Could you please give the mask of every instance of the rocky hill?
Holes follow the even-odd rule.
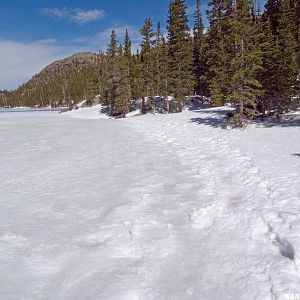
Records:
[[[51,105],[55,106],[60,105],[69,105],[69,103],[78,101],[84,98],[92,97],[98,94],[99,70],[99,66],[101,59],[101,55],[88,52],[80,52],[61,60],[56,61],[47,66],[39,73],[35,75],[26,83],[22,85],[16,90],[9,93],[7,100],[10,106],[42,106]]]
[[[84,52],[78,52],[80,53],[76,53],[69,57],[54,62],[47,66],[38,74],[34,76],[33,76],[32,80],[37,80],[35,81],[44,80],[44,78],[50,78],[55,74],[62,74],[66,76],[73,70],[80,71],[95,65],[97,63],[98,55],[94,53]]]

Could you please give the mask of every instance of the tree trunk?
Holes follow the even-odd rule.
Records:
[[[239,111],[237,121],[237,126],[241,128],[243,127],[243,118],[244,104],[243,100],[240,100],[239,103]]]
[[[143,95],[142,98],[142,106],[141,110],[142,114],[146,114],[145,98]]]

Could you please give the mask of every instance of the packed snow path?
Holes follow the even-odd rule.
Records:
[[[198,120],[199,116],[214,118],[214,112],[186,112],[182,114],[138,117],[124,120],[76,120],[51,113],[20,114],[0,115],[0,145],[1,155],[0,184],[0,299],[202,299],[284,299],[285,293],[300,293],[299,251],[300,247],[300,159],[298,155],[300,150],[299,127],[250,128],[244,131],[228,131],[206,125]]]

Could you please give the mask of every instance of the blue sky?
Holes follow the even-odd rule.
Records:
[[[108,42],[111,30],[115,28],[121,42],[123,40],[124,32],[127,26],[134,48],[138,48],[139,38],[138,30],[146,17],[151,17],[155,25],[159,19],[164,27],[168,10],[169,0],[65,0],[0,0],[0,89],[13,89],[30,78],[45,66],[53,61],[79,51],[92,51],[105,50]],[[186,2],[190,15],[193,11],[195,6],[195,0],[187,0]],[[205,2],[202,7],[205,11]]]
[[[155,26],[159,20],[164,28],[165,27],[168,11],[169,0],[64,0],[0,0],[0,89],[13,89],[30,78],[48,64],[56,60],[80,51],[94,51],[105,50],[108,42],[111,30],[115,29],[121,42],[123,41],[125,28],[128,28],[133,44],[133,48],[137,48],[139,43],[139,29],[142,25],[145,18],[150,16]],[[195,0],[185,0],[192,25],[192,16],[195,6]],[[202,0],[202,8],[204,19],[208,0]]]

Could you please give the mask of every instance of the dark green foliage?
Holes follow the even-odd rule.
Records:
[[[282,113],[286,109],[287,109],[291,101],[291,96],[295,95],[293,88],[296,82],[297,71],[296,52],[296,42],[293,33],[293,17],[290,5],[289,0],[283,0],[281,8],[279,21],[278,32],[278,62],[279,66],[277,70],[278,97],[277,106],[276,104],[278,113]]]
[[[272,109],[277,98],[277,70],[279,66],[278,55],[279,53],[278,44],[275,37],[273,36],[269,19],[266,20],[263,18],[259,21],[261,25],[260,28],[261,35],[260,36],[260,45],[262,52],[262,68],[258,74],[258,78],[262,85],[262,94],[259,100],[261,113],[265,116],[266,112]]]
[[[233,15],[230,21],[231,30],[234,41],[234,47],[233,51],[234,55],[231,61],[231,67],[232,77],[230,86],[231,88],[228,97],[229,101],[237,104],[239,111],[238,119],[239,125],[242,125],[244,113],[249,117],[250,117],[255,115],[256,111],[255,107],[256,107],[261,90],[261,83],[257,80],[258,74],[262,67],[262,53],[256,38],[257,34],[256,29],[256,24],[251,15],[251,8],[248,0],[237,0],[233,9]]]
[[[130,63],[131,57],[130,55],[131,43],[129,39],[128,32],[125,37],[125,41],[124,52],[123,50],[123,46],[117,42],[117,38],[114,29],[111,34],[111,40],[107,50],[108,64],[108,80],[107,89],[109,112],[110,115],[125,115],[129,110],[129,104],[131,96],[130,73]]]
[[[115,31],[113,30],[112,29],[110,41],[106,53],[108,60],[108,81],[107,90],[109,109],[109,114],[112,115],[116,113],[116,108],[117,86],[117,80],[118,82],[117,73],[117,66],[116,61],[117,63],[118,44]]]
[[[296,33],[295,31],[297,46],[296,50],[298,65],[298,71],[300,68],[300,1],[296,1],[295,8],[295,15],[294,15],[296,27]],[[299,78],[300,76],[300,70],[299,72]],[[299,79],[300,81],[300,78]]]
[[[265,7],[266,9],[264,14],[264,18],[269,20],[272,33],[274,36],[278,34],[279,23],[280,13],[281,4],[282,0],[267,0]]]
[[[128,69],[128,62],[127,57],[123,51],[122,45],[119,45],[119,47],[115,64],[117,67],[116,77],[116,81],[115,84],[116,88],[115,97],[116,95],[115,104],[115,112],[117,115],[121,115],[123,116],[127,113],[129,112],[129,103],[131,94],[130,83],[130,75]]]
[[[217,106],[222,105],[228,101],[228,97],[232,75],[231,68],[231,61],[233,57],[234,43],[234,39],[231,31],[230,20],[232,17],[232,10],[231,1],[215,0],[209,2],[210,9],[208,12],[208,17],[210,21],[210,27],[208,31],[206,40],[207,42],[207,61],[209,69],[207,73],[212,105]]]
[[[163,95],[164,91],[164,79],[166,75],[165,72],[164,66],[166,58],[164,54],[164,38],[161,32],[160,22],[158,22],[157,27],[157,29],[155,35],[153,54],[154,62],[155,66],[154,71],[154,79],[155,91],[156,95]]]
[[[155,34],[152,27],[152,22],[150,18],[146,18],[143,26],[140,31],[142,37],[140,58],[142,67],[142,92],[143,96],[153,95],[155,92],[155,56],[153,50]]]
[[[167,25],[168,33],[168,73],[169,77],[168,84],[168,89],[169,93],[174,94],[176,105],[176,110],[181,112],[183,108],[185,96],[190,94],[194,86],[193,78],[192,55],[191,38],[189,32],[188,20],[185,3],[183,0],[172,0],[169,6],[168,27]]]
[[[195,24],[193,30],[193,62],[195,82],[195,94],[202,96],[208,96],[208,88],[206,80],[207,67],[205,55],[205,40],[203,31],[204,29],[201,16],[200,1],[201,0],[197,0],[196,5],[196,10],[194,16],[195,20]]]
[[[296,55],[297,41],[295,37],[295,19],[293,7],[290,4],[290,0],[276,1],[276,11],[274,8],[274,1],[269,1],[266,6],[266,10],[263,16],[264,45],[263,68],[261,75],[261,82],[263,83],[264,95],[261,101],[266,110],[276,110],[278,116],[290,107],[291,103],[291,99],[296,93],[294,89],[296,84],[297,70],[297,59]]]

